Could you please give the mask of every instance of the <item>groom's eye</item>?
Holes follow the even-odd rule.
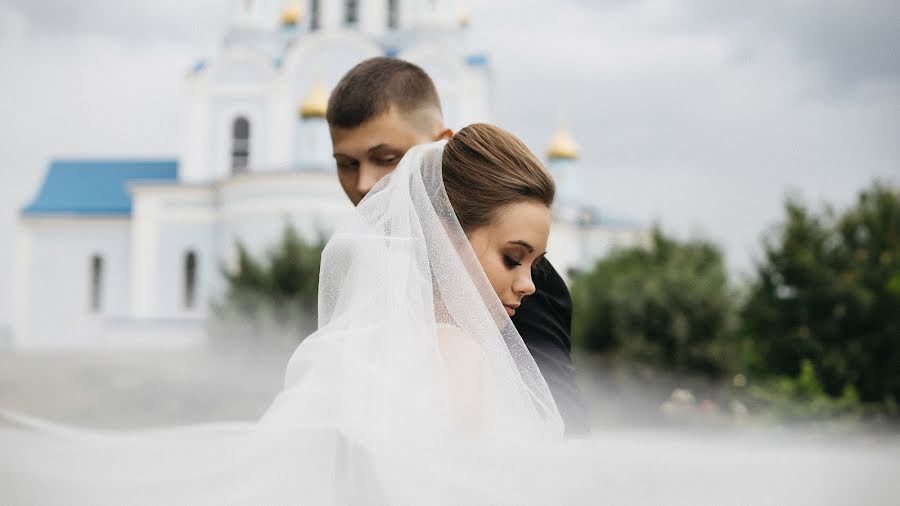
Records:
[[[393,156],[388,156],[390,157],[385,157],[376,159],[376,163],[380,164],[381,165],[389,165],[397,163],[399,159],[399,157]]]
[[[358,166],[358,162],[338,162],[337,165],[338,170],[343,171],[355,170]]]

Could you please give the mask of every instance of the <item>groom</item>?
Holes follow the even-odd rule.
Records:
[[[376,182],[393,170],[408,149],[416,145],[452,137],[453,131],[445,126],[437,91],[430,77],[419,67],[399,59],[379,57],[363,61],[345,74],[330,96],[327,113],[339,181],[350,200],[357,205]],[[537,291],[525,299],[512,320],[546,380],[566,425],[567,435],[583,435],[589,431],[587,412],[574,378],[574,369],[570,356],[571,299],[565,284],[550,264],[545,261],[546,268],[536,270],[532,277]]]

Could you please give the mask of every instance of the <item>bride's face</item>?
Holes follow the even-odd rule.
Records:
[[[469,241],[494,290],[510,316],[514,315],[523,298],[534,293],[535,289],[531,274],[534,263],[543,256],[546,251],[550,225],[550,210],[543,204],[531,200],[507,205],[499,211],[493,223],[476,229],[468,234]]]

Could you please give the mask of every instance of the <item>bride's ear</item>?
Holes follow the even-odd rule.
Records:
[[[448,128],[443,128],[437,135],[434,139],[434,141],[443,140],[448,140],[453,137],[454,133],[452,129]]]

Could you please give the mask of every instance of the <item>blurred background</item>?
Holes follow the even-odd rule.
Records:
[[[323,108],[330,90],[344,72],[367,56],[398,56],[422,65],[436,80],[450,127],[487,120],[515,132],[546,162],[561,186],[548,257],[566,277],[574,299],[573,356],[596,429],[623,427],[735,430],[797,426],[826,433],[897,432],[900,377],[900,79],[898,3],[885,1],[845,2],[503,1],[465,3],[443,0],[169,1],[5,0],[0,3],[0,110],[5,118],[0,165],[0,407],[93,427],[122,428],[226,419],[254,419],[278,392],[289,353],[314,325],[318,254],[333,225],[351,209],[335,178]]]

